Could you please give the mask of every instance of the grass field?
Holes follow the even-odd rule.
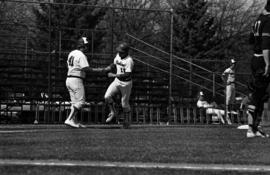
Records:
[[[172,175],[181,174],[189,174],[193,175],[202,174],[217,174],[221,175],[228,174],[253,174],[270,174],[270,139],[254,138],[249,140],[245,136],[246,130],[237,130],[236,126],[208,125],[171,125],[167,126],[133,125],[129,130],[122,129],[120,125],[90,125],[84,129],[75,129],[69,128],[63,125],[0,125],[0,174],[37,174],[41,175],[46,174],[61,174],[65,175],[72,174],[138,174],[148,175],[153,174],[168,174]],[[265,127],[265,131],[270,131],[270,127]]]

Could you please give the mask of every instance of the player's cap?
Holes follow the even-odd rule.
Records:
[[[270,12],[270,0],[267,0],[267,2],[265,6],[265,10],[269,12]]]
[[[129,44],[125,42],[124,42],[120,44],[119,45],[116,49],[117,52],[121,52],[126,53],[129,51]]]
[[[235,64],[236,63],[235,59],[231,59],[231,64]]]
[[[85,47],[88,43],[87,38],[87,37],[83,37],[79,38],[79,39],[77,43],[77,48]]]

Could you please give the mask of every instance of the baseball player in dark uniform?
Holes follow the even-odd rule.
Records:
[[[119,92],[121,93],[121,104],[123,109],[124,115],[124,122],[123,124],[124,128],[128,128],[130,124],[130,109],[129,100],[131,92],[132,86],[132,74],[134,63],[132,58],[129,54],[129,45],[125,42],[123,42],[116,48],[117,52],[117,54],[114,59],[114,61],[111,65],[104,69],[109,72],[107,77],[111,77],[115,78],[114,80],[109,86],[105,94],[104,98],[110,109],[110,112],[107,119],[106,120],[107,124],[109,122],[115,117],[116,113],[113,103],[114,103],[113,97]],[[113,71],[115,67],[116,69],[116,74],[109,71]]]
[[[86,37],[82,37],[78,40],[77,45],[77,49],[74,50],[70,52],[67,59],[68,73],[67,72],[66,86],[69,92],[71,101],[71,111],[68,117],[65,121],[64,123],[67,125],[75,128],[84,127],[82,124],[76,122],[76,116],[85,103],[85,91],[83,82],[84,78],[85,80],[86,72],[93,72],[91,71],[101,72],[105,70],[101,68],[93,68],[89,67],[89,63],[88,63],[86,55],[83,53],[87,50],[87,46],[88,42]]]
[[[251,92],[249,105],[247,107],[248,120],[249,128],[246,135],[248,138],[259,137],[269,137],[269,135],[265,133],[259,125],[260,124],[265,100],[266,91],[269,84],[269,76],[270,66],[269,62],[270,48],[270,0],[268,0],[264,10],[259,16],[255,22],[253,26],[253,30],[250,36],[250,41],[254,47],[254,54],[251,63],[252,78],[250,82],[250,88]]]

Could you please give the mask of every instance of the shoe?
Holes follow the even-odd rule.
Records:
[[[72,120],[67,120],[63,123],[66,125],[74,128],[79,128],[79,124],[77,124]]]
[[[114,117],[115,117],[115,113],[111,113],[113,112],[109,113],[107,120],[106,118],[106,123],[107,123],[111,122]]]
[[[246,135],[247,138],[252,138],[256,137],[256,134],[251,130],[253,129],[248,129]]]
[[[257,137],[268,138],[269,136],[270,135],[264,132],[260,129],[258,129],[258,132],[257,130],[255,134]]]

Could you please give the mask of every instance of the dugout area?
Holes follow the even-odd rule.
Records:
[[[131,43],[131,54],[134,58],[135,64],[131,99],[132,113],[132,121],[136,124],[140,123],[159,124],[169,123],[178,124],[208,124],[213,122],[211,118],[195,107],[199,90],[204,90],[210,98],[215,100],[224,107],[224,88],[218,72],[213,72],[209,64],[193,61],[189,58],[182,58],[172,54],[174,18],[173,13],[169,10],[150,10],[134,8],[119,8],[107,6],[81,5],[66,3],[29,2],[9,1],[6,6],[26,6],[30,15],[25,17],[26,20],[17,25],[7,24],[5,20],[1,24],[0,38],[4,41],[1,44],[0,60],[1,72],[0,76],[1,80],[0,85],[1,123],[8,123],[62,123],[69,110],[69,96],[65,86],[66,72],[66,56],[73,48],[77,37],[83,35],[89,38],[89,50],[87,54],[90,65],[94,67],[104,67],[111,63],[115,55],[115,48],[120,41],[125,40]],[[103,96],[112,79],[108,79],[105,74],[93,73],[88,75],[85,83],[87,104],[80,114],[80,120],[88,124],[102,124],[107,114],[107,109],[104,103]],[[81,24],[80,28],[65,23],[65,13],[64,9],[83,11],[93,11],[105,19],[106,25],[98,24],[94,27],[86,21],[95,16],[88,16],[89,18],[77,18],[76,23]],[[242,97],[246,92],[246,85],[239,81],[237,85],[237,95]],[[245,123],[246,117],[240,114],[234,117],[234,123],[241,124]],[[44,20],[39,14],[34,18],[31,9],[37,9],[47,14]],[[20,33],[9,34],[10,28],[16,28]],[[121,122],[121,114],[114,122],[115,124]],[[160,39],[159,35],[165,35],[166,41]],[[234,108],[239,109],[239,101]],[[159,28],[164,22],[166,27]],[[134,21],[133,26],[127,21]],[[158,20],[152,22],[153,16]],[[211,66],[225,63],[215,63]],[[27,21],[30,17],[33,21]]]

